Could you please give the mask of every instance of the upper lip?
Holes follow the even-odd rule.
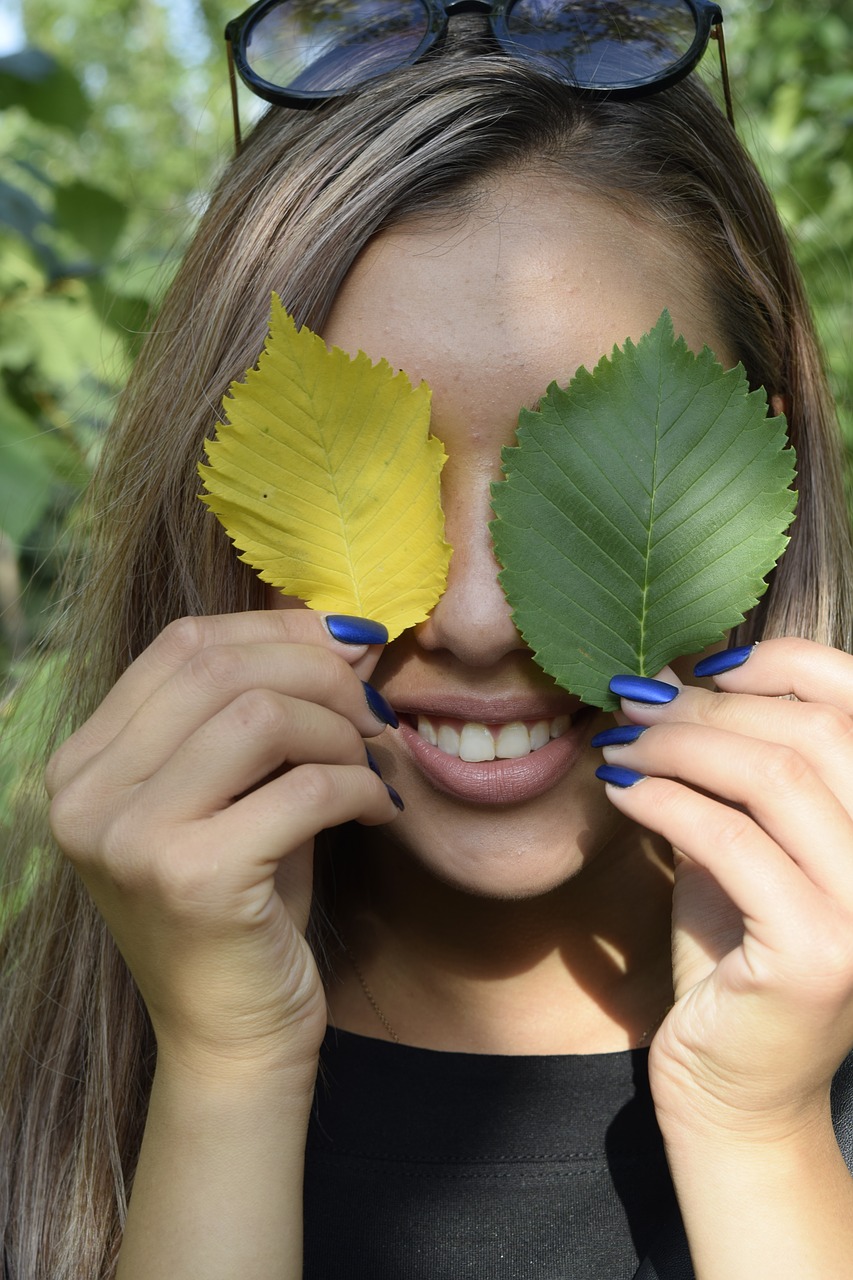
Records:
[[[457,719],[472,723],[494,724],[555,718],[562,715],[574,716],[587,705],[574,697],[566,696],[559,698],[497,692],[491,695],[446,691],[434,691],[410,698],[390,698],[395,709],[399,714]]]

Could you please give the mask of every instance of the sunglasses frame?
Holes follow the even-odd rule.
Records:
[[[236,148],[239,153],[242,144],[236,76],[240,78],[255,95],[274,105],[300,109],[310,109],[334,98],[358,91],[359,85],[342,90],[317,92],[285,89],[266,80],[252,69],[246,56],[247,43],[253,29],[269,12],[286,4],[289,0],[260,0],[226,25],[225,34]],[[683,0],[695,17],[696,33],[688,51],[663,74],[604,87],[591,86],[571,86],[577,93],[630,99],[668,88],[690,73],[702,58],[712,38],[718,45],[726,113],[730,124],[735,126],[723,30],[723,15],[719,5],[710,0]],[[506,14],[518,0],[419,0],[427,14],[427,29],[417,48],[393,69],[400,69],[415,64],[426,56],[444,34],[451,16],[458,12],[479,13],[488,18],[496,45],[511,56],[520,56],[506,25]]]

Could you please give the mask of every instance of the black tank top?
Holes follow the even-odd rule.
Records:
[[[594,1055],[496,1056],[427,1050],[330,1030],[324,1044],[307,1149],[305,1195],[305,1280],[631,1280],[665,1224],[679,1219],[648,1086],[647,1049]],[[658,1275],[648,1262],[641,1275]]]

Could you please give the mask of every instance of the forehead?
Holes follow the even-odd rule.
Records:
[[[617,343],[643,336],[668,307],[677,329],[695,351],[707,343],[725,364],[733,364],[712,318],[699,268],[681,241],[658,226],[560,182],[528,173],[496,180],[455,223],[424,220],[405,223],[379,234],[364,250],[345,281],[324,328],[324,337],[353,354],[361,348],[374,360],[384,357],[415,380],[427,379],[440,401],[456,386],[493,398],[508,397],[516,413],[522,403],[535,404],[551,380],[566,383],[581,363],[590,368]]]

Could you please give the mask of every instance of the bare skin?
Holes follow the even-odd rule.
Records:
[[[586,744],[611,718],[572,705],[539,673],[512,624],[488,540],[489,482],[498,476],[500,447],[511,441],[519,407],[630,336],[638,338],[667,306],[690,344],[728,354],[681,249],[618,212],[530,175],[496,182],[472,215],[453,229],[421,224],[383,233],[355,265],[328,320],[327,340],[397,364],[434,387],[434,428],[450,454],[443,490],[449,540],[455,548],[448,588],[429,620],[385,650],[335,643],[318,617],[298,608],[177,624],[131,667],[96,714],[55,756],[48,778],[56,837],[87,883],[138,982],[159,1038],[158,1072],[118,1276],[299,1277],[303,1143],[327,1002],[303,935],[310,893],[312,837],[322,828],[354,819],[363,824],[361,847],[353,850],[354,890],[340,923],[390,1020],[409,1043],[500,1053],[606,1052],[633,1045],[676,997],[651,1046],[650,1077],[699,1280],[847,1276],[853,1251],[853,1191],[829,1125],[828,1083],[853,1040],[853,659],[804,641],[768,641],[713,688],[686,685],[666,708],[623,703],[622,716],[650,728],[635,744],[607,754],[648,777],[630,790],[605,789],[592,775],[602,756]],[[407,718],[427,709],[438,719],[573,717],[583,735],[559,776],[509,803],[463,801],[416,762],[409,728],[383,729],[366,705],[359,680],[370,678]],[[350,967],[341,965],[328,995],[332,1019],[343,1028],[384,1036]],[[364,760],[364,739],[407,804],[401,816]],[[669,950],[675,847],[674,951]]]

